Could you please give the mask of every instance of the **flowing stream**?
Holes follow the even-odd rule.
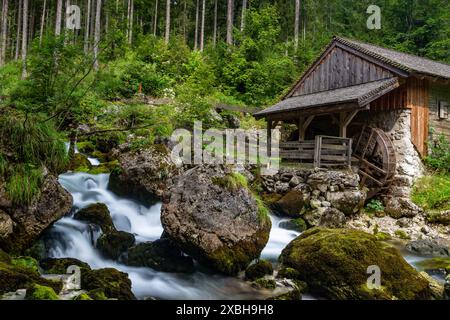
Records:
[[[132,289],[137,298],[154,297],[164,299],[255,299],[267,297],[268,291],[254,289],[246,282],[236,277],[228,277],[211,273],[200,268],[196,273],[190,275],[159,272],[149,268],[130,267],[111,260],[105,259],[96,249],[94,243],[101,234],[101,230],[94,230],[86,223],[76,220],[71,216],[67,216],[56,222],[50,231],[51,243],[49,255],[56,258],[69,257],[76,258],[87,263],[94,269],[112,267],[129,274],[132,284]],[[135,234],[137,243],[159,239],[163,231],[160,219],[161,203],[147,207],[135,201],[118,196],[107,189],[109,178],[108,174],[91,175],[86,173],[66,173],[59,177],[60,183],[73,195],[75,210],[97,202],[105,203],[109,209],[114,223],[117,229]],[[271,216],[273,225],[268,244],[262,253],[262,257],[275,262],[282,250],[299,233],[279,228],[280,218]]]

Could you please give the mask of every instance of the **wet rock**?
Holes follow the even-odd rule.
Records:
[[[304,207],[309,205],[309,199],[310,195],[308,186],[302,184],[298,185],[279,200],[272,206],[274,210],[280,214],[295,218],[300,216],[301,212]]]
[[[271,263],[269,261],[265,260],[259,260],[259,261],[253,264],[248,267],[247,268],[245,272],[245,278],[248,280],[255,280],[263,277],[267,275],[272,275],[273,271],[273,267]]]
[[[108,258],[116,260],[135,243],[135,236],[127,232],[121,231],[113,231],[101,235],[97,241],[96,246],[99,251]]]
[[[365,193],[358,190],[352,190],[354,191],[332,192],[328,192],[326,197],[327,201],[331,203],[331,206],[337,209],[347,215],[351,215],[357,213],[364,205],[365,197]]]
[[[344,213],[334,208],[325,207],[325,208],[322,213],[319,221],[318,226],[329,228],[341,228],[344,226],[346,219]]]
[[[95,203],[97,204],[92,204],[82,209],[75,213],[74,218],[75,219],[83,221],[97,225],[102,229],[103,233],[108,233],[116,230],[115,229],[109,210],[106,205],[102,203]]]
[[[445,293],[444,284],[442,284],[437,281],[432,277],[425,272],[420,272],[420,274],[429,284],[429,288],[431,292],[431,298],[435,300],[441,300],[445,299]]]
[[[337,299],[431,299],[431,293],[428,282],[403,259],[397,250],[377,240],[375,236],[357,230],[313,228],[305,232],[290,243],[283,251],[280,257],[280,261],[283,267],[289,267],[297,270],[299,279],[306,282],[311,292],[316,293],[326,298]],[[382,270],[383,290],[371,289],[367,288],[367,267],[377,265]]]
[[[450,276],[449,274],[446,278],[445,284],[444,287],[445,291],[445,295],[446,299],[450,299]]]
[[[0,240],[5,239],[7,239],[13,232],[13,222],[10,216],[0,209]]]
[[[72,157],[70,161],[69,165],[67,169],[71,171],[86,171],[92,168],[91,164],[86,156],[80,153],[75,153]]]
[[[432,272],[448,274],[450,273],[450,258],[446,257],[435,257],[437,258],[432,258],[421,261],[417,263],[417,266],[421,268],[423,270],[428,272]]]
[[[305,221],[301,218],[295,218],[297,219],[292,219],[284,221],[281,221],[278,226],[281,228],[289,230],[297,231],[298,232],[302,232],[307,229],[307,225]]]
[[[167,187],[168,181],[179,173],[179,170],[171,159],[170,152],[165,145],[155,145],[146,149],[134,151],[130,151],[118,155],[118,159],[120,164],[118,169],[112,172],[109,183],[108,188],[119,195],[131,196],[147,204],[153,204],[161,198]]]
[[[405,217],[412,218],[423,211],[408,198],[401,198],[388,196],[383,198],[385,209],[385,213],[390,216],[396,219],[401,219],[399,218]]]
[[[66,274],[69,267],[72,266],[78,266],[82,270],[91,270],[90,266],[86,263],[74,258],[47,258],[39,261],[39,265],[46,274]]]
[[[193,259],[183,254],[181,250],[174,245],[169,239],[160,239],[155,241],[139,244],[129,249],[126,261],[127,265],[140,267],[142,266],[151,268],[158,271],[182,273],[190,273],[195,272]]]
[[[5,205],[0,213],[0,227],[3,238],[0,234],[0,247],[7,251],[19,252],[27,248],[38,238],[40,234],[54,222],[61,218],[71,210],[73,199],[69,192],[64,189],[53,175],[47,174],[44,178],[39,195],[34,198],[29,204],[14,205],[7,199],[0,199],[0,201]],[[0,198],[2,194],[6,197],[6,192],[2,189],[4,185],[0,181]],[[11,223],[13,228],[13,232],[11,232]]]
[[[87,290],[90,297],[94,299],[105,299],[132,300],[136,299],[131,289],[131,282],[127,274],[112,268],[106,268],[104,269],[92,270],[84,272],[81,278],[81,283],[82,289]]]
[[[425,239],[427,240],[417,240],[409,242],[406,246],[407,250],[415,254],[424,255],[442,256],[444,257],[449,256],[449,249],[447,245],[442,244],[435,240]]]
[[[226,274],[235,274],[246,267],[251,261],[258,257],[268,240],[271,223],[266,209],[260,200],[256,199],[247,186],[246,178],[241,175],[234,173],[227,168],[202,166],[190,169],[176,179],[166,196],[161,211],[161,220],[165,231],[171,240],[184,251],[200,262]]]

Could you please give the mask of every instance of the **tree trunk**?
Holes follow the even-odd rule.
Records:
[[[84,40],[84,53],[87,54],[89,50],[89,46],[90,40],[89,42],[90,30],[90,25],[91,7],[91,0],[87,0],[87,12],[86,16]]]
[[[171,2],[170,0],[166,0],[166,17],[165,36],[165,43],[168,44],[170,39],[170,31],[171,15],[170,17]]]
[[[16,62],[19,58],[20,48],[21,31],[22,21],[22,10],[23,0],[19,0],[18,11],[17,9],[18,15],[17,33],[16,35],[15,54],[15,58]]]
[[[8,0],[3,0],[2,10],[1,27],[1,41],[0,62],[0,66],[3,66],[6,62],[7,39],[8,37],[8,4],[9,6]]]
[[[56,19],[55,26],[55,34],[56,36],[60,36],[61,32],[61,28],[62,10],[62,0],[58,0],[57,3]]]
[[[245,26],[245,19],[247,7],[247,0],[243,0],[242,2],[242,6],[241,21],[241,26],[240,28],[241,32],[244,30]]]
[[[23,0],[23,15],[22,22],[23,20],[22,27],[23,25],[22,32],[22,80],[26,78],[27,72],[27,58],[28,30],[28,7],[29,1],[27,0]]]
[[[206,0],[202,0],[202,13],[201,26],[200,43],[200,51],[202,52],[204,49],[204,40],[205,22],[205,15],[206,11],[205,4]]]
[[[128,36],[128,43],[131,44],[132,42],[133,31],[134,17],[134,0],[130,0],[129,5],[130,5],[129,12],[129,24],[128,31],[129,29]]]
[[[44,0],[43,7],[42,15],[41,17],[41,21],[39,37],[39,46],[41,46],[43,37],[44,27],[45,23],[46,11],[47,0]]]
[[[199,17],[199,0],[196,0],[196,10],[195,27],[194,44],[194,50],[197,50],[198,48],[198,35]]]
[[[227,44],[232,45],[233,43],[233,28],[234,8],[234,0],[228,0],[227,5],[227,31],[226,40]]]
[[[218,4],[218,0],[215,0],[214,7],[214,14],[213,31],[213,45],[215,48],[217,41],[217,22]]]
[[[156,36],[157,30],[158,11],[158,0],[156,0],[155,3],[155,8],[154,21],[154,25],[153,32],[154,36]]]
[[[99,67],[98,54],[101,33],[101,12],[102,0],[97,0],[96,13],[95,24],[94,45],[94,70],[98,71]]]
[[[299,33],[300,15],[300,0],[295,0],[295,15],[294,34],[294,45],[296,50],[298,49],[299,39]]]

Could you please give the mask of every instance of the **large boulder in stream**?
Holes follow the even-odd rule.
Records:
[[[107,258],[113,259],[117,259],[135,243],[135,236],[127,232],[121,231],[114,231],[107,233],[100,236],[97,241],[96,246]]]
[[[432,295],[428,281],[406,262],[396,249],[385,243],[377,240],[375,236],[361,231],[346,229],[336,229],[314,228],[305,232],[290,243],[283,251],[280,257],[280,261],[284,268],[291,268],[295,270],[298,279],[306,282],[312,292],[329,299],[430,299]],[[379,266],[381,273],[381,287],[377,289],[367,287],[368,279],[372,273],[368,273],[369,266]]]
[[[191,273],[195,271],[194,266],[193,259],[183,254],[181,250],[173,244],[171,240],[167,239],[159,239],[152,242],[141,243],[129,249],[126,263],[131,266],[144,267],[148,267],[158,271],[182,273]]]
[[[200,262],[226,274],[235,274],[244,269],[253,259],[257,258],[268,241],[271,224],[267,211],[260,200],[256,198],[249,189],[245,177],[228,169],[219,166],[209,167],[202,166],[190,169],[176,179],[165,197],[161,212],[161,220],[165,231],[170,239],[184,251]]]
[[[128,300],[135,300],[136,298],[132,292],[131,288],[132,284],[127,273],[124,273],[112,268],[103,268],[105,269],[91,270],[85,270],[81,276],[81,285],[82,289],[87,290],[89,297],[95,300],[109,299]]]
[[[29,204],[15,204],[10,200],[5,188],[5,184],[0,181],[0,247],[7,251],[18,252],[23,250],[30,246],[39,236],[39,235],[53,223],[61,218],[71,210],[73,201],[72,196],[59,183],[56,177],[50,174],[46,174],[43,181],[39,194],[33,198]]]
[[[170,152],[166,146],[162,145],[154,145],[148,148],[138,150],[127,151],[118,155],[119,164],[119,168],[114,170],[111,174],[108,188],[117,194],[136,198],[141,201],[148,204],[154,203],[160,199],[166,189],[167,181],[179,173],[178,168],[171,159]]]

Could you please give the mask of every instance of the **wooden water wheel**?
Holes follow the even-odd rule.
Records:
[[[366,197],[370,198],[388,187],[392,181],[395,174],[396,166],[396,159],[395,150],[392,142],[388,135],[382,130],[378,128],[364,127],[356,140],[357,142],[354,148],[353,156],[359,160],[359,174],[361,179],[360,186],[366,186],[369,190]]]

